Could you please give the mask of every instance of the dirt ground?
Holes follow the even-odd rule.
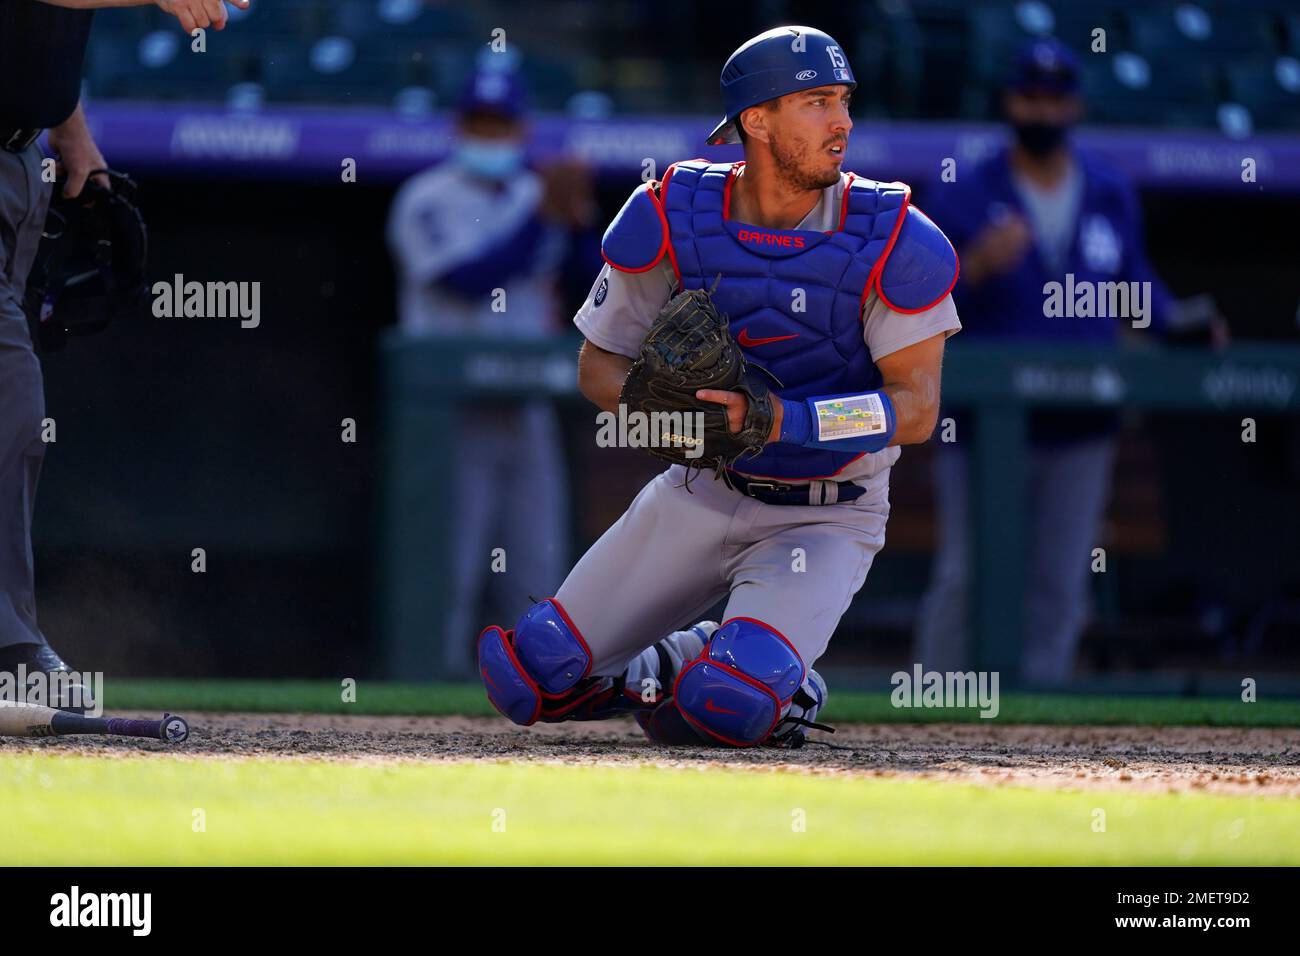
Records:
[[[663,748],[650,746],[630,720],[517,728],[501,718],[190,713],[191,739],[171,748],[159,742],[114,737],[0,738],[0,755],[30,752],[132,757],[160,753],[199,758],[273,757],[277,758],[376,761],[522,760],[591,765],[646,763],[669,767],[729,766],[754,770],[939,779],[994,785],[1212,792],[1300,797],[1300,730],[1283,728],[1087,727],[979,724],[841,725],[834,735],[812,734],[830,747],[811,742],[800,750],[755,749]]]

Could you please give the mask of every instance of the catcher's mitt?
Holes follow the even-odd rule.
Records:
[[[28,282],[24,304],[35,343],[45,352],[62,348],[69,338],[102,332],[114,319],[147,315],[148,287],[145,274],[146,228],[135,202],[136,184],[129,176],[109,169],[93,170],[78,198],[68,199],[62,195],[62,180],[55,188],[40,244]],[[103,188],[92,178],[101,172],[111,180],[112,190]]]
[[[743,455],[755,456],[763,449],[772,428],[774,409],[767,383],[757,374],[761,367],[749,365],[729,331],[727,317],[718,310],[707,290],[680,292],[665,305],[651,327],[623,385],[619,401],[628,410],[643,413],[650,421],[648,450],[659,458],[687,466],[688,470],[712,468],[725,479],[727,468]],[[725,406],[695,397],[698,389],[716,389],[740,392],[749,399],[743,430],[736,434],[729,431]]]

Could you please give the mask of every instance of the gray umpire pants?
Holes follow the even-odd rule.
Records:
[[[1026,484],[1026,559],[1022,621],[1021,680],[1036,687],[1061,686],[1073,677],[1077,650],[1089,616],[1092,549],[1100,545],[1101,526],[1109,498],[1116,440],[1107,436],[1057,447],[1031,449]],[[950,446],[937,446],[934,471],[938,539],[930,585],[920,608],[915,637],[915,660],[931,671],[964,671],[972,667],[973,651],[969,640],[970,580],[969,455]]]
[[[16,644],[45,642],[36,622],[32,525],[37,484],[45,449],[40,425],[45,415],[42,372],[32,344],[22,302],[27,277],[37,250],[52,188],[40,180],[40,151],[33,146],[18,154],[0,149],[0,647]]]

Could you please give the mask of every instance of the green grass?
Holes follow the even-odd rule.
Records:
[[[305,681],[194,681],[109,679],[104,689],[105,710],[229,711],[427,715],[490,715],[495,713],[477,684],[393,684],[376,681],[359,681],[355,703],[343,703],[340,683]],[[1235,698],[1192,698],[1006,694],[1001,695],[998,723],[1113,725],[1117,724],[1300,727],[1300,701],[1266,701],[1246,704]],[[836,692],[832,687],[831,701],[823,717],[830,722],[886,722],[981,721],[976,710],[894,708],[887,693]]]
[[[1290,799],[1111,792],[1060,792],[880,778],[815,776],[789,772],[567,766],[512,763],[397,765],[257,760],[219,762],[159,756],[136,760],[39,754],[0,757],[0,864],[80,865],[389,864],[481,863],[502,864],[1082,864],[1300,864],[1300,805]],[[1105,832],[1093,832],[1098,809],[1105,812]],[[195,832],[196,809],[203,811],[204,832]]]

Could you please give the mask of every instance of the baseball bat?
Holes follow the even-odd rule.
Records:
[[[20,703],[2,703],[0,707],[0,736],[27,737],[42,737],[83,734],[112,735],[158,739],[168,743],[180,743],[187,739],[189,731],[187,722],[178,715],[164,714],[163,720],[145,720],[114,717],[88,717],[43,706]]]

